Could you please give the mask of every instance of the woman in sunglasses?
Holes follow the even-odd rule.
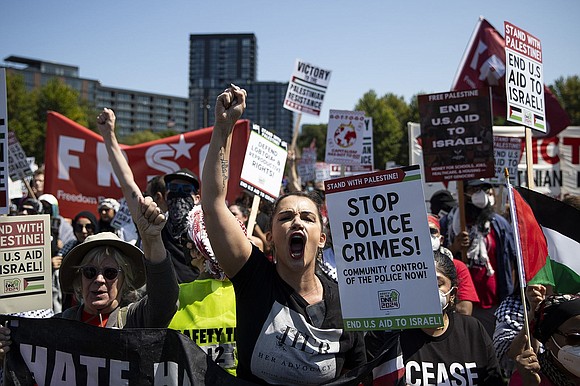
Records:
[[[511,346],[520,345],[519,355],[515,357],[517,371],[511,377],[509,385],[556,385],[560,386],[575,385],[580,385],[580,293],[573,295],[550,295],[538,305],[530,322],[530,329],[533,336],[532,344],[533,348],[527,348],[527,339],[522,331]],[[538,341],[543,344],[544,350],[540,351]]]

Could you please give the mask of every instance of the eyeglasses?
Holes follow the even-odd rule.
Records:
[[[83,224],[77,223],[74,227],[74,231],[78,232],[82,232],[84,228],[89,233],[96,231],[95,230],[95,226],[92,224],[91,223],[87,224]]]
[[[102,268],[98,268],[94,266],[84,266],[79,268],[84,277],[89,280],[93,280],[98,274],[102,274],[105,279],[111,281],[117,279],[118,275],[122,270],[119,268],[108,267]]]
[[[564,337],[565,337],[566,343],[567,345],[576,346],[580,346],[580,332],[576,332],[564,333],[558,330],[555,333]]]
[[[166,183],[168,184],[166,186],[169,192],[177,193],[192,194],[197,194],[197,190],[195,186],[192,184],[170,183]]]

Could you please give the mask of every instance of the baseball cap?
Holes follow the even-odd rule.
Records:
[[[198,192],[200,188],[200,183],[198,178],[192,171],[187,168],[181,168],[175,172],[164,175],[164,180],[166,184],[172,181],[177,179],[181,179],[189,182],[193,184]]]

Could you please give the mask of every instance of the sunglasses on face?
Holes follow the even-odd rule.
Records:
[[[100,274],[102,274],[105,279],[110,281],[115,280],[118,276],[119,272],[121,272],[120,268],[107,267],[103,268],[98,268],[94,266],[84,266],[79,268],[79,269],[84,277],[89,280],[92,280]]]
[[[439,234],[439,230],[435,228],[431,227],[429,228],[430,232],[431,235],[435,235]]]
[[[168,191],[170,192],[177,193],[189,194],[189,195],[193,194],[197,194],[197,190],[193,184],[170,183],[169,183],[166,186]]]
[[[82,232],[84,228],[87,232],[90,233],[95,231],[95,228],[93,224],[84,224],[76,223],[74,229],[77,232]]]
[[[576,346],[580,346],[580,332],[578,332],[564,333],[558,330],[555,333],[564,337],[567,345]]]

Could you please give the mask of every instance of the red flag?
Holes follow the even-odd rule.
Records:
[[[526,284],[533,281],[534,284],[545,284],[554,285],[554,281],[548,251],[547,243],[543,232],[534,215],[533,211],[517,190],[511,186],[508,188],[512,191],[516,214],[525,275]]]
[[[49,112],[47,119],[47,127],[45,161],[45,192],[53,194],[59,201],[59,211],[62,216],[71,218],[81,211],[86,210],[95,213],[100,198],[110,197],[115,198],[122,198],[122,193],[117,183],[101,136],[55,112]],[[164,175],[186,166],[200,177],[203,163],[212,132],[211,127],[132,146],[121,145],[133,172],[137,185],[144,190],[148,180],[157,175]],[[241,120],[236,123],[232,141],[230,177],[228,181],[228,201],[233,202],[240,193],[239,180],[249,136],[250,129],[249,121]],[[203,178],[201,178],[202,195],[203,197]]]
[[[488,22],[484,19],[480,18],[462,59],[451,88],[453,91],[492,87],[493,112],[495,116],[505,117],[507,109],[505,83],[505,41],[501,34]],[[569,117],[549,88],[544,85],[545,109],[547,124],[547,134],[534,131],[534,135],[540,137],[551,137],[555,136],[571,124]]]

